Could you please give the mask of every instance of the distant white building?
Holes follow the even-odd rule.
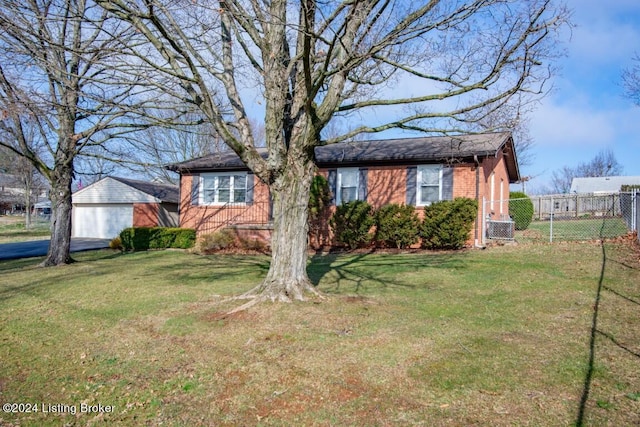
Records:
[[[608,194],[620,192],[621,187],[625,185],[640,185],[640,176],[612,176],[608,177],[593,177],[573,178],[570,191],[571,194]]]

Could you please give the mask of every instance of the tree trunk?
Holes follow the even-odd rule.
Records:
[[[32,223],[31,208],[32,210],[31,198],[30,189],[26,189],[25,204],[25,229],[31,229]]]
[[[262,283],[247,294],[249,296],[255,295],[260,300],[267,300],[285,302],[296,300],[305,300],[305,294],[319,295],[307,275],[308,223],[308,204],[310,187],[315,171],[314,162],[308,161],[303,165],[293,166],[272,184],[270,188],[273,199],[274,225],[271,241],[271,248],[272,254],[270,267],[266,277]]]
[[[73,261],[70,255],[72,194],[71,190],[72,176],[72,172],[73,168],[69,166],[65,167],[59,166],[55,170],[52,178],[50,196],[52,206],[51,239],[47,255],[41,266],[47,267],[71,263]]]

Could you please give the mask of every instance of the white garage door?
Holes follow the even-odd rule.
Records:
[[[74,205],[73,210],[73,237],[80,237],[105,238],[110,239],[116,237],[125,228],[132,226],[133,218],[133,205],[129,204],[123,204],[121,205]]]

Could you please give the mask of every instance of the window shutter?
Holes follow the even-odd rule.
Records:
[[[368,169],[366,168],[359,169],[358,190],[358,200],[367,201],[368,193],[368,184],[367,180],[368,176]]]
[[[453,167],[443,167],[442,172],[442,196],[443,200],[453,200]]]
[[[406,204],[416,206],[416,197],[417,175],[417,167],[408,167],[407,170],[406,195]]]
[[[332,169],[328,171],[328,178],[327,178],[329,189],[331,192],[331,203],[335,205],[336,197],[337,173],[337,169]]]
[[[254,173],[250,171],[250,172],[247,173],[246,180],[246,193],[245,200],[246,204],[253,204],[254,194],[255,181],[255,177]]]
[[[195,206],[199,204],[199,189],[200,175],[198,174],[193,174],[192,177],[191,199],[191,204]]]

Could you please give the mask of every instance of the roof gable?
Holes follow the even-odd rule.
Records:
[[[178,203],[179,199],[177,186],[166,184],[159,184],[117,177],[107,177],[74,193],[72,197],[73,203],[159,203],[163,202],[174,203]]]
[[[158,183],[135,180],[118,177],[111,177],[114,179],[153,197],[161,202],[175,203],[179,203],[179,189],[177,185]]]

